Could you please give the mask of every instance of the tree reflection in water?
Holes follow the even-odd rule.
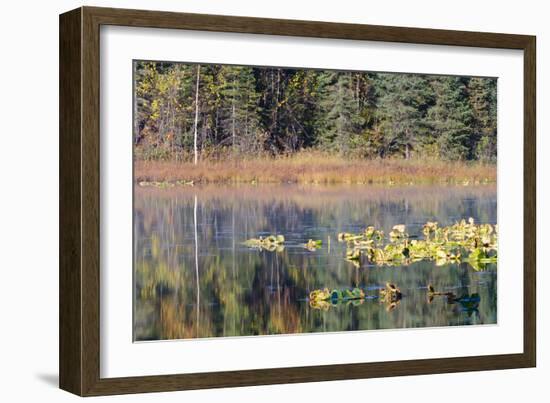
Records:
[[[470,215],[478,222],[495,224],[497,215],[496,190],[494,186],[472,187],[420,187],[394,188],[327,186],[274,185],[229,187],[217,186],[160,189],[136,187],[134,218],[135,244],[135,271],[134,332],[136,340],[152,340],[358,330],[365,330],[496,323],[497,290],[496,265],[491,264],[483,271],[475,271],[466,263],[436,267],[433,262],[417,262],[405,267],[355,266],[345,261],[345,245],[334,241],[339,232],[359,232],[369,224],[388,231],[396,224],[405,224],[410,234],[421,235],[421,225],[428,221],[439,221],[443,226]],[[312,308],[306,298],[312,290],[360,287],[373,296],[387,282],[398,283],[404,298],[392,304],[381,303],[377,298],[368,298],[359,302],[333,303],[322,309]],[[285,248],[279,251],[256,250],[241,244],[245,240],[271,234],[285,234]],[[428,300],[427,284],[444,293],[453,293],[457,298],[478,294],[478,302],[438,297]],[[323,240],[321,248],[312,250],[302,247],[309,239]]]

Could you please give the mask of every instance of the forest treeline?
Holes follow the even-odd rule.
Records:
[[[496,79],[473,77],[440,76],[411,74],[331,71],[282,68],[149,62],[134,62],[134,145],[136,157],[141,159],[192,160],[195,148],[199,159],[212,159],[229,156],[285,155],[311,149],[357,158],[426,158],[448,160],[462,160],[495,161],[497,153]]]

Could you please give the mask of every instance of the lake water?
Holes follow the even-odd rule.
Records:
[[[338,232],[361,232],[369,224],[388,232],[395,224],[406,224],[409,234],[421,236],[422,225],[428,221],[438,221],[440,225],[449,225],[463,218],[473,217],[477,222],[495,224],[497,217],[496,186],[386,188],[362,186],[266,186],[227,186],[177,187],[165,189],[135,187],[134,200],[134,340],[151,340],[323,332],[492,324],[497,322],[497,265],[488,265],[484,271],[476,271],[466,263],[437,266],[432,262],[417,262],[407,266],[383,267],[364,265],[356,267],[344,259],[346,246],[336,240]],[[323,309],[312,308],[306,298],[313,289],[361,287],[374,297],[387,282],[393,282],[402,290],[403,298],[396,304],[390,305],[374,298],[351,304],[329,304]],[[242,244],[246,239],[281,233],[286,239],[284,250],[271,252],[251,249]],[[453,292],[457,297],[479,293],[479,304],[453,302],[442,296],[428,300],[426,287],[429,283],[441,292]],[[309,251],[301,245],[311,239],[323,240],[321,249]]]

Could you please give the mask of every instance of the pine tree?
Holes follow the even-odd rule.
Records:
[[[258,101],[259,97],[255,87],[255,81],[252,69],[248,67],[222,66],[218,75],[218,80],[221,100],[219,104],[220,114],[220,123],[224,134],[222,143],[228,145],[234,154],[241,152],[254,152],[261,151],[263,147],[263,142],[259,126],[259,110]]]
[[[425,120],[428,109],[433,101],[433,96],[429,88],[426,76],[412,74],[408,75],[398,74],[381,74],[377,76],[378,112],[378,117],[380,129],[384,136],[385,154],[400,154],[407,159],[411,158],[413,152],[418,146],[422,146],[425,142],[426,129]]]
[[[436,95],[436,104],[429,110],[428,117],[432,133],[439,148],[439,154],[442,159],[457,160],[462,160],[471,158],[472,154],[472,148],[473,132],[471,126],[473,117],[472,108],[468,101],[466,85],[467,79],[456,77],[439,77],[432,82],[432,86]]]
[[[285,152],[295,152],[303,148],[311,147],[315,141],[314,123],[315,103],[315,90],[317,83],[316,72],[309,70],[296,70],[284,69],[280,74],[282,79],[280,84],[283,91],[280,92],[277,107],[278,111],[277,116],[277,125],[278,129],[276,133],[277,139],[276,144]]]
[[[468,85],[469,99],[472,106],[473,118],[472,126],[475,143],[473,146],[473,153],[472,157],[486,161],[496,160],[497,150],[496,144],[497,142],[496,122],[497,118],[496,102],[497,90],[497,79],[479,78],[475,77],[470,79]]]
[[[349,156],[362,158],[385,157],[463,159],[495,161],[497,152],[497,79],[435,76],[412,74],[325,71],[302,69],[213,65],[202,65],[200,70],[199,91],[196,90],[197,65],[165,62],[135,62],[134,67],[134,106],[133,139],[138,158],[167,158],[192,160],[196,132],[197,146],[206,158],[227,155],[236,156],[266,152],[276,155],[314,148]]]
[[[351,153],[351,146],[355,136],[361,132],[364,121],[357,106],[357,102],[354,96],[352,77],[351,73],[330,71],[320,73],[318,78],[319,82],[319,95],[317,119],[318,119],[317,128],[318,143],[323,149],[337,151],[344,155]]]
[[[148,62],[144,63],[136,63],[134,69],[135,90],[134,123],[134,140],[135,144],[146,143],[151,157],[164,157],[174,154],[178,145],[178,138],[181,133],[182,125],[185,116],[181,106],[186,104],[187,99],[182,96],[182,88],[185,88],[183,69],[182,65],[167,63],[157,63]]]

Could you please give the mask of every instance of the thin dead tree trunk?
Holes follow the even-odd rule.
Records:
[[[196,307],[196,313],[197,333],[197,337],[199,337],[200,319],[200,286],[199,269],[198,252],[199,254],[198,241],[198,231],[197,216],[197,212],[198,202],[197,195],[195,195],[194,200],[194,226],[195,248],[195,260],[196,282],[196,292],[197,296]]]
[[[199,113],[199,95],[200,73],[200,65],[201,64],[197,65],[196,87],[195,100],[195,109],[194,132],[194,164],[196,165],[198,162],[197,136],[198,117]]]
[[[275,124],[275,130],[277,130],[278,122],[278,115],[279,103],[279,99],[280,93],[279,95],[280,87],[280,69],[277,69],[277,73],[276,92],[276,97],[275,116],[274,122]]]
[[[134,88],[133,93],[133,117],[134,131],[134,135],[133,139],[134,145],[137,145],[139,141],[139,129],[138,108],[138,97],[136,89],[137,85],[137,80],[134,80],[133,84]],[[134,64],[134,71],[135,73],[137,68]]]

